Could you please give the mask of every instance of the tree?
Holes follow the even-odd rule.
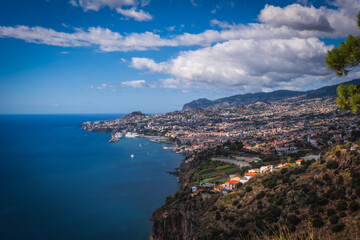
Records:
[[[359,86],[353,84],[349,85],[342,85],[342,84],[338,86],[337,90],[338,96],[336,100],[337,105],[342,108],[342,109],[347,110],[351,109],[354,114],[358,112],[359,108],[360,100],[360,90]]]
[[[360,64],[360,36],[356,37],[349,35],[346,41],[340,43],[340,46],[329,51],[327,55],[326,62],[327,67],[335,71],[337,76],[343,76],[347,75],[349,71],[353,70],[356,66]],[[357,113],[359,109],[360,105],[360,90],[359,86],[355,85],[339,85],[337,89],[338,97],[336,100],[338,106],[345,110],[351,109],[353,113]],[[357,16],[357,24],[360,29],[360,11]]]

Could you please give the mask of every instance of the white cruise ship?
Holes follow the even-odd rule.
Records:
[[[125,137],[131,138],[138,137],[140,136],[136,133],[133,133],[129,132],[125,134]]]

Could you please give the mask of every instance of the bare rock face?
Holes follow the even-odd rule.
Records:
[[[185,200],[187,201],[182,203],[167,204],[154,212],[152,217],[153,225],[153,233],[152,238],[155,240],[190,240],[195,238],[195,234],[198,230],[200,226],[200,222],[202,218],[209,210],[212,206],[215,201],[215,198],[203,200],[200,197],[195,199]]]

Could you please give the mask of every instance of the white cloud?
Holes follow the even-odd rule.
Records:
[[[200,6],[194,1],[196,0],[190,0],[191,4],[194,6]]]
[[[145,58],[132,58],[132,67],[139,69],[144,69],[159,73],[169,74],[171,78],[159,80],[161,86],[169,88],[216,88],[228,90],[235,90],[239,92],[246,92],[261,91],[267,89],[277,89],[284,88],[288,89],[301,88],[313,83],[315,79],[322,80],[324,76],[328,76],[332,73],[325,66],[323,61],[327,52],[330,48],[317,38],[292,38],[288,39],[252,40],[233,40],[223,43],[219,43],[211,47],[204,48],[194,51],[182,52],[177,58],[158,63],[151,59]]]
[[[147,81],[143,80],[134,80],[132,81],[127,81],[121,82],[121,86],[123,86],[135,88],[145,88],[150,86],[145,82]]]
[[[324,7],[316,8],[312,6],[303,6],[299,4],[293,4],[282,8],[270,5],[266,5],[264,9],[260,12],[259,19],[261,22],[277,27],[282,26],[286,26],[299,31],[313,31],[314,36],[323,37],[342,37],[358,32],[358,29],[356,25],[356,14],[360,7],[360,1],[350,0],[338,0],[332,3],[332,4],[338,7],[338,9],[331,9]]]
[[[141,10],[136,10],[139,6],[143,7],[149,4],[151,0],[144,0],[140,1],[134,0],[70,0],[70,4],[77,7],[82,7],[86,11],[90,10],[97,11],[104,7],[108,7],[112,9],[115,9],[117,13],[121,14],[126,17],[135,19],[137,21],[147,21],[152,20],[152,16],[148,13]]]
[[[107,83],[103,83],[99,85],[91,85],[87,87],[91,89],[102,90],[110,90],[114,91],[119,88],[123,87],[140,88],[152,88],[156,86],[148,83],[144,80],[133,80],[131,81],[125,81],[118,83],[113,83],[109,82]]]
[[[212,26],[216,26],[223,29],[230,29],[234,27],[236,26],[233,24],[229,24],[228,22],[224,21],[220,21],[216,19],[212,19],[210,22],[211,27]]]
[[[213,26],[220,27],[220,30],[207,29],[203,32],[194,34],[186,33],[166,37],[150,32],[123,34],[99,27],[92,27],[85,30],[76,28],[72,33],[60,32],[50,29],[39,27],[18,26],[12,27],[0,26],[0,38],[7,37],[22,39],[28,42],[66,47],[93,47],[99,50],[108,52],[113,51],[156,50],[161,47],[196,46],[202,46],[199,50],[180,52],[177,57],[158,63],[149,58],[133,58],[130,65],[135,68],[169,75],[165,79],[161,79],[156,83],[149,84],[144,80],[126,81],[120,86],[145,87],[184,88],[215,88],[235,90],[239,92],[244,92],[285,88],[290,89],[307,87],[311,84],[315,84],[331,76],[331,72],[325,67],[324,61],[327,51],[333,46],[327,46],[318,38],[331,38],[346,37],[349,33],[357,35],[359,31],[356,26],[356,14],[360,7],[360,0],[334,0],[331,8],[324,7],[316,8],[310,5],[293,4],[282,8],[270,5],[266,5],[259,15],[260,23],[240,24],[232,24],[214,19],[209,23]],[[149,3],[149,1],[124,0],[120,1],[110,0],[73,0],[71,4],[82,7],[86,10],[97,10],[106,6],[111,8],[126,16],[141,20],[149,20],[151,16],[137,8]],[[99,89],[104,89],[110,87],[101,85],[89,87]],[[305,0],[298,1],[308,4]]]
[[[92,89],[101,90],[110,89],[114,89],[117,87],[114,84],[110,83],[103,83],[100,85],[92,85],[88,86],[88,88]]]
[[[115,51],[133,51],[156,50],[161,47],[194,46],[209,46],[214,43],[243,39],[286,39],[294,37],[300,38],[323,37],[345,37],[350,33],[355,34],[360,32],[356,26],[356,17],[351,15],[356,11],[341,6],[339,0],[335,3],[340,6],[336,9],[306,7],[296,4],[291,5],[283,8],[266,5],[258,17],[263,23],[251,23],[247,25],[236,24],[231,24],[214,19],[210,23],[214,26],[219,26],[222,30],[205,30],[204,32],[195,34],[185,33],[168,37],[161,37],[161,35],[150,32],[136,33],[132,33],[124,35],[106,28],[96,27],[91,27],[86,30],[78,29],[71,33],[61,32],[46,28],[40,27],[17,26],[13,27],[0,26],[0,37],[10,37],[24,40],[28,42],[67,47],[94,47],[106,52]],[[134,18],[145,20],[150,17],[142,12],[131,9],[126,10],[120,10]],[[340,0],[345,2],[353,1],[354,6],[360,5],[360,3],[354,0]],[[114,1],[106,1],[109,4]]]
[[[126,17],[135,19],[137,21],[148,21],[152,20],[153,17],[148,13],[143,11],[144,10],[138,10],[138,12],[135,8],[129,9],[127,9],[117,8],[116,11],[121,14],[125,16]]]

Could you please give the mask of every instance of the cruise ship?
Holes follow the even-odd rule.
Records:
[[[136,133],[133,133],[129,132],[125,134],[125,137],[131,138],[138,137],[140,136]]]

